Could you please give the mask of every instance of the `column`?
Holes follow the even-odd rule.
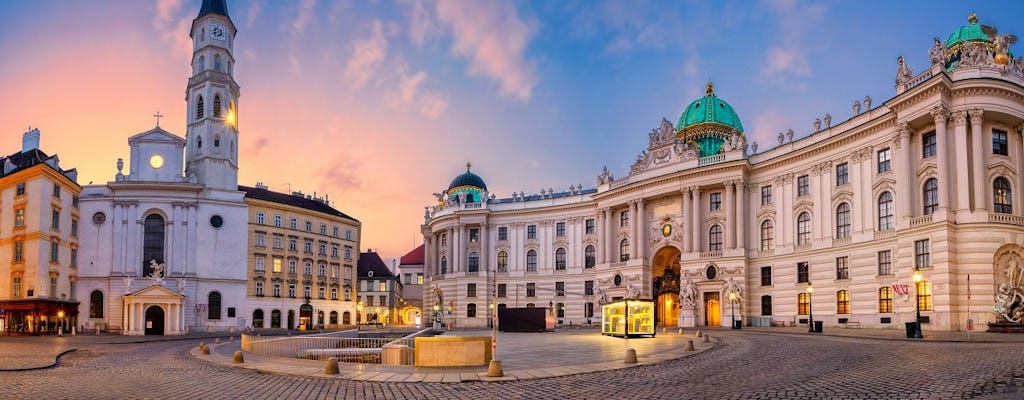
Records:
[[[130,333],[131,329],[134,327],[132,319],[131,304],[129,303],[122,303],[122,315],[125,317],[121,324],[122,326],[122,331],[126,333]]]
[[[636,258],[645,259],[646,250],[646,237],[648,222],[646,215],[644,199],[641,198],[636,201],[637,214],[635,219],[637,227],[636,243]]]
[[[692,219],[692,214],[691,195],[688,188],[684,188],[680,190],[682,197],[682,208],[684,224],[683,232],[686,232],[687,229],[692,230],[693,226]],[[692,244],[692,235],[682,234],[683,253],[688,253],[693,251]]]
[[[123,244],[124,242],[121,238],[120,233],[121,233],[122,207],[120,203],[114,201],[112,214],[110,218],[114,243],[122,243],[122,246],[114,245],[112,247],[112,272],[124,272],[124,257],[123,252],[124,248]]]
[[[447,231],[447,255],[446,264],[447,273],[453,272],[454,264],[454,255],[453,257],[455,246],[454,244],[455,240],[455,231],[453,227],[449,227]]]
[[[1015,190],[1012,192],[1016,195],[1013,199],[1017,215],[1022,215],[1024,212],[1024,173],[1020,173],[1024,170],[1024,122],[1016,127],[1017,136],[1016,134],[1017,143],[1011,146],[1014,152],[1012,155],[1016,161],[1017,170],[1018,172],[1017,177],[1018,181]]]
[[[725,185],[726,221],[724,228],[725,232],[725,249],[734,249],[735,247],[736,226],[735,222],[736,208],[734,192],[735,188],[735,181],[727,181]]]
[[[894,195],[896,206],[897,221],[911,218],[913,215],[911,207],[914,192],[913,188],[917,186],[911,184],[914,180],[915,167],[911,156],[910,139],[913,132],[908,123],[903,123],[899,126],[897,135],[892,142],[894,149],[892,153],[893,167],[896,178],[896,189]]]
[[[198,252],[192,250],[193,244],[198,240],[197,233],[198,227],[197,204],[187,204],[187,211],[188,216],[187,225],[188,223],[185,249],[180,249],[188,254],[185,269],[186,273],[197,274],[197,266],[196,253]]]
[[[706,234],[703,223],[702,212],[701,191],[699,186],[694,186],[691,191],[693,198],[691,205],[692,205],[692,225],[693,247],[695,252],[703,252],[702,242],[703,243],[702,237]]]
[[[870,149],[864,149],[849,166],[850,182],[853,193],[852,200],[850,205],[851,233],[863,231],[864,227],[862,221],[862,215],[871,214],[872,207],[866,207],[867,203],[863,201],[864,192],[862,189],[862,184],[867,182],[870,186],[871,178],[870,174],[864,174],[862,169],[864,164],[868,164],[870,159]]]
[[[971,133],[973,154],[971,158],[972,162],[972,179],[971,183],[973,191],[974,203],[974,210],[978,210],[983,211],[987,210],[988,198],[985,194],[985,190],[988,184],[985,174],[984,161],[991,148],[987,149],[983,147],[983,139],[982,123],[983,109],[977,108],[969,111],[971,126]],[[965,191],[963,188],[959,191]]]
[[[861,176],[869,178],[861,181],[853,181],[859,192],[858,202],[851,208],[854,218],[861,220],[861,230],[873,231],[874,227],[874,217],[875,213],[868,210],[875,210],[877,213],[877,199],[873,199],[872,180],[872,172],[877,164],[877,151],[873,148],[869,148],[865,150],[865,155],[860,166]]]
[[[177,254],[175,251],[175,242],[176,234],[175,223],[177,219],[178,204],[172,204],[172,210],[165,223],[166,240],[167,246],[165,250],[165,264],[164,277],[170,277],[172,272],[177,273],[176,264]]]
[[[736,212],[736,247],[745,250],[745,237],[747,234],[745,223],[747,211],[746,203],[748,195],[746,191],[746,182],[742,180],[738,180],[736,188],[737,209]]]
[[[614,239],[615,237],[613,225],[614,217],[614,211],[611,207],[604,209],[607,216],[606,220],[605,241],[604,239],[605,247],[605,252],[607,256],[606,261],[610,263],[617,262],[618,260],[616,251],[618,243]]]
[[[955,152],[955,164],[954,168],[955,174],[955,188],[957,195],[955,209],[965,211],[969,210],[970,189],[968,179],[969,167],[967,157],[967,141],[966,112],[962,110],[953,111],[954,125],[954,138],[955,148],[959,150]],[[944,179],[954,180],[954,176],[950,174],[948,163],[948,144],[943,140],[944,135],[937,133],[937,143],[939,155],[939,208],[952,208],[951,204],[942,202],[949,199],[949,185],[942,184]],[[942,188],[946,188],[944,197]]]
[[[490,252],[488,247],[489,241],[489,231],[487,222],[480,223],[480,238],[481,244],[480,249],[480,261],[481,263],[480,268],[484,271],[490,271],[494,269],[490,257]]]

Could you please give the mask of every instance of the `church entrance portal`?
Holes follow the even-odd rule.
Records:
[[[656,301],[656,326],[663,326],[676,327],[678,323],[680,301],[679,297],[680,285],[680,250],[674,247],[668,246],[657,251],[652,259],[653,294]]]
[[[713,327],[721,325],[720,316],[720,302],[719,293],[715,292],[704,292],[705,314],[705,326],[711,326]]]
[[[164,324],[165,314],[163,309],[158,306],[149,306],[145,312],[145,335],[164,335]]]

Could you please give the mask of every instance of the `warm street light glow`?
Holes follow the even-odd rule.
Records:
[[[736,293],[734,292],[730,292],[729,295],[729,300],[731,301],[735,301],[736,297]]]
[[[912,276],[913,281],[916,282],[920,282],[922,279],[922,275],[920,271],[919,270],[915,270]]]
[[[808,293],[812,293],[813,291],[813,286],[812,288],[811,284],[807,284],[809,285],[806,288],[806,292]]]

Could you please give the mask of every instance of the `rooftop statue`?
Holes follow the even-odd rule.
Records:
[[[934,37],[934,44],[929,51],[929,57],[932,65],[944,65],[948,59],[948,52],[946,48],[938,37]]]
[[[985,25],[982,25],[981,29],[992,41],[995,47],[995,52],[994,63],[1002,65],[1008,65],[1010,60],[1008,53],[1008,46],[1017,42],[1017,36],[1010,34],[999,35],[997,28]]]
[[[896,84],[901,84],[910,80],[914,76],[909,66],[906,64],[903,56],[898,56],[898,67],[896,75]]]

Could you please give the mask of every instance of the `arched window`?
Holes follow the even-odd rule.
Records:
[[[164,264],[165,225],[164,219],[159,214],[150,214],[144,220],[143,257],[143,276],[150,276],[153,272],[153,264]]]
[[[537,272],[537,253],[535,249],[531,249],[527,251],[526,258],[526,271],[531,272]]]
[[[95,290],[91,292],[90,299],[89,318],[103,318],[103,294],[100,290]]]
[[[202,148],[202,138],[201,136],[197,136],[196,141],[197,148],[200,149]]]
[[[879,289],[879,313],[893,313],[893,292],[891,287],[887,286]]]
[[[839,290],[836,295],[837,307],[837,314],[850,314],[850,299],[848,290]]]
[[[262,309],[254,309],[252,317],[252,324],[253,328],[263,328],[264,324],[264,313]]]
[[[508,253],[503,250],[498,252],[497,257],[497,272],[508,272]]]
[[[848,238],[850,235],[851,226],[850,225],[850,207],[849,203],[843,202],[836,208],[836,238]]]
[[[1001,177],[997,177],[993,183],[994,208],[993,211],[997,213],[1012,213],[1011,198],[1011,190],[1009,182],[1006,178]]]
[[[214,98],[213,109],[213,116],[218,118],[221,117],[221,98],[219,94],[216,94]]]
[[[280,328],[281,326],[281,311],[276,309],[271,311],[271,328]]]
[[[342,314],[342,323],[346,325],[352,324],[351,323],[351,314],[348,310]]]
[[[797,222],[797,244],[799,245],[810,244],[810,235],[811,231],[810,222],[811,218],[809,212],[804,212],[799,214]]]
[[[201,31],[200,37],[200,41],[205,41],[205,28],[202,28]]]
[[[620,261],[628,261],[630,257],[629,251],[630,242],[629,244],[629,239],[622,239],[620,242]]]
[[[565,248],[557,248],[555,252],[555,270],[566,270],[566,252]]]
[[[220,293],[215,291],[209,293],[208,298],[208,320],[217,320],[221,319],[221,303],[222,297]]]
[[[470,252],[468,258],[468,272],[479,272],[479,255],[475,252]]]
[[[761,298],[761,316],[771,316],[773,311],[772,310],[772,296],[768,295],[763,295]]]
[[[474,303],[470,303],[468,304],[467,305],[467,312],[466,317],[469,318],[475,318],[476,316],[476,304]]]
[[[596,266],[596,249],[594,245],[588,245],[585,249],[585,268],[592,268]]]
[[[879,196],[878,203],[878,230],[882,231],[894,229],[893,197],[891,192],[886,191]]]
[[[214,57],[214,69],[217,71],[222,71],[222,63],[220,54],[215,54]]]
[[[774,245],[773,243],[774,233],[773,220],[764,220],[761,225],[761,251],[765,251],[772,250]]]
[[[810,306],[809,299],[809,293],[798,293],[798,315],[808,315]]]
[[[220,140],[220,136],[219,134],[215,134],[214,137],[214,146],[215,148],[219,148]]]
[[[925,182],[923,190],[923,215],[929,215],[938,210],[938,180],[935,178],[930,178]]]
[[[338,312],[336,311],[331,311],[329,315],[329,324],[333,325],[337,325],[338,323]]]
[[[204,113],[205,109],[204,100],[202,96],[203,95],[199,95],[197,100],[196,107],[196,119],[200,119],[204,118]]]
[[[447,266],[447,258],[444,256],[442,256],[440,262],[440,273],[442,274],[446,274],[448,273]]]
[[[719,225],[713,225],[709,230],[709,251],[714,252],[722,251],[722,227]]]
[[[194,71],[194,75],[204,71],[205,69],[205,58],[204,56],[200,56],[198,60],[198,62]]]

